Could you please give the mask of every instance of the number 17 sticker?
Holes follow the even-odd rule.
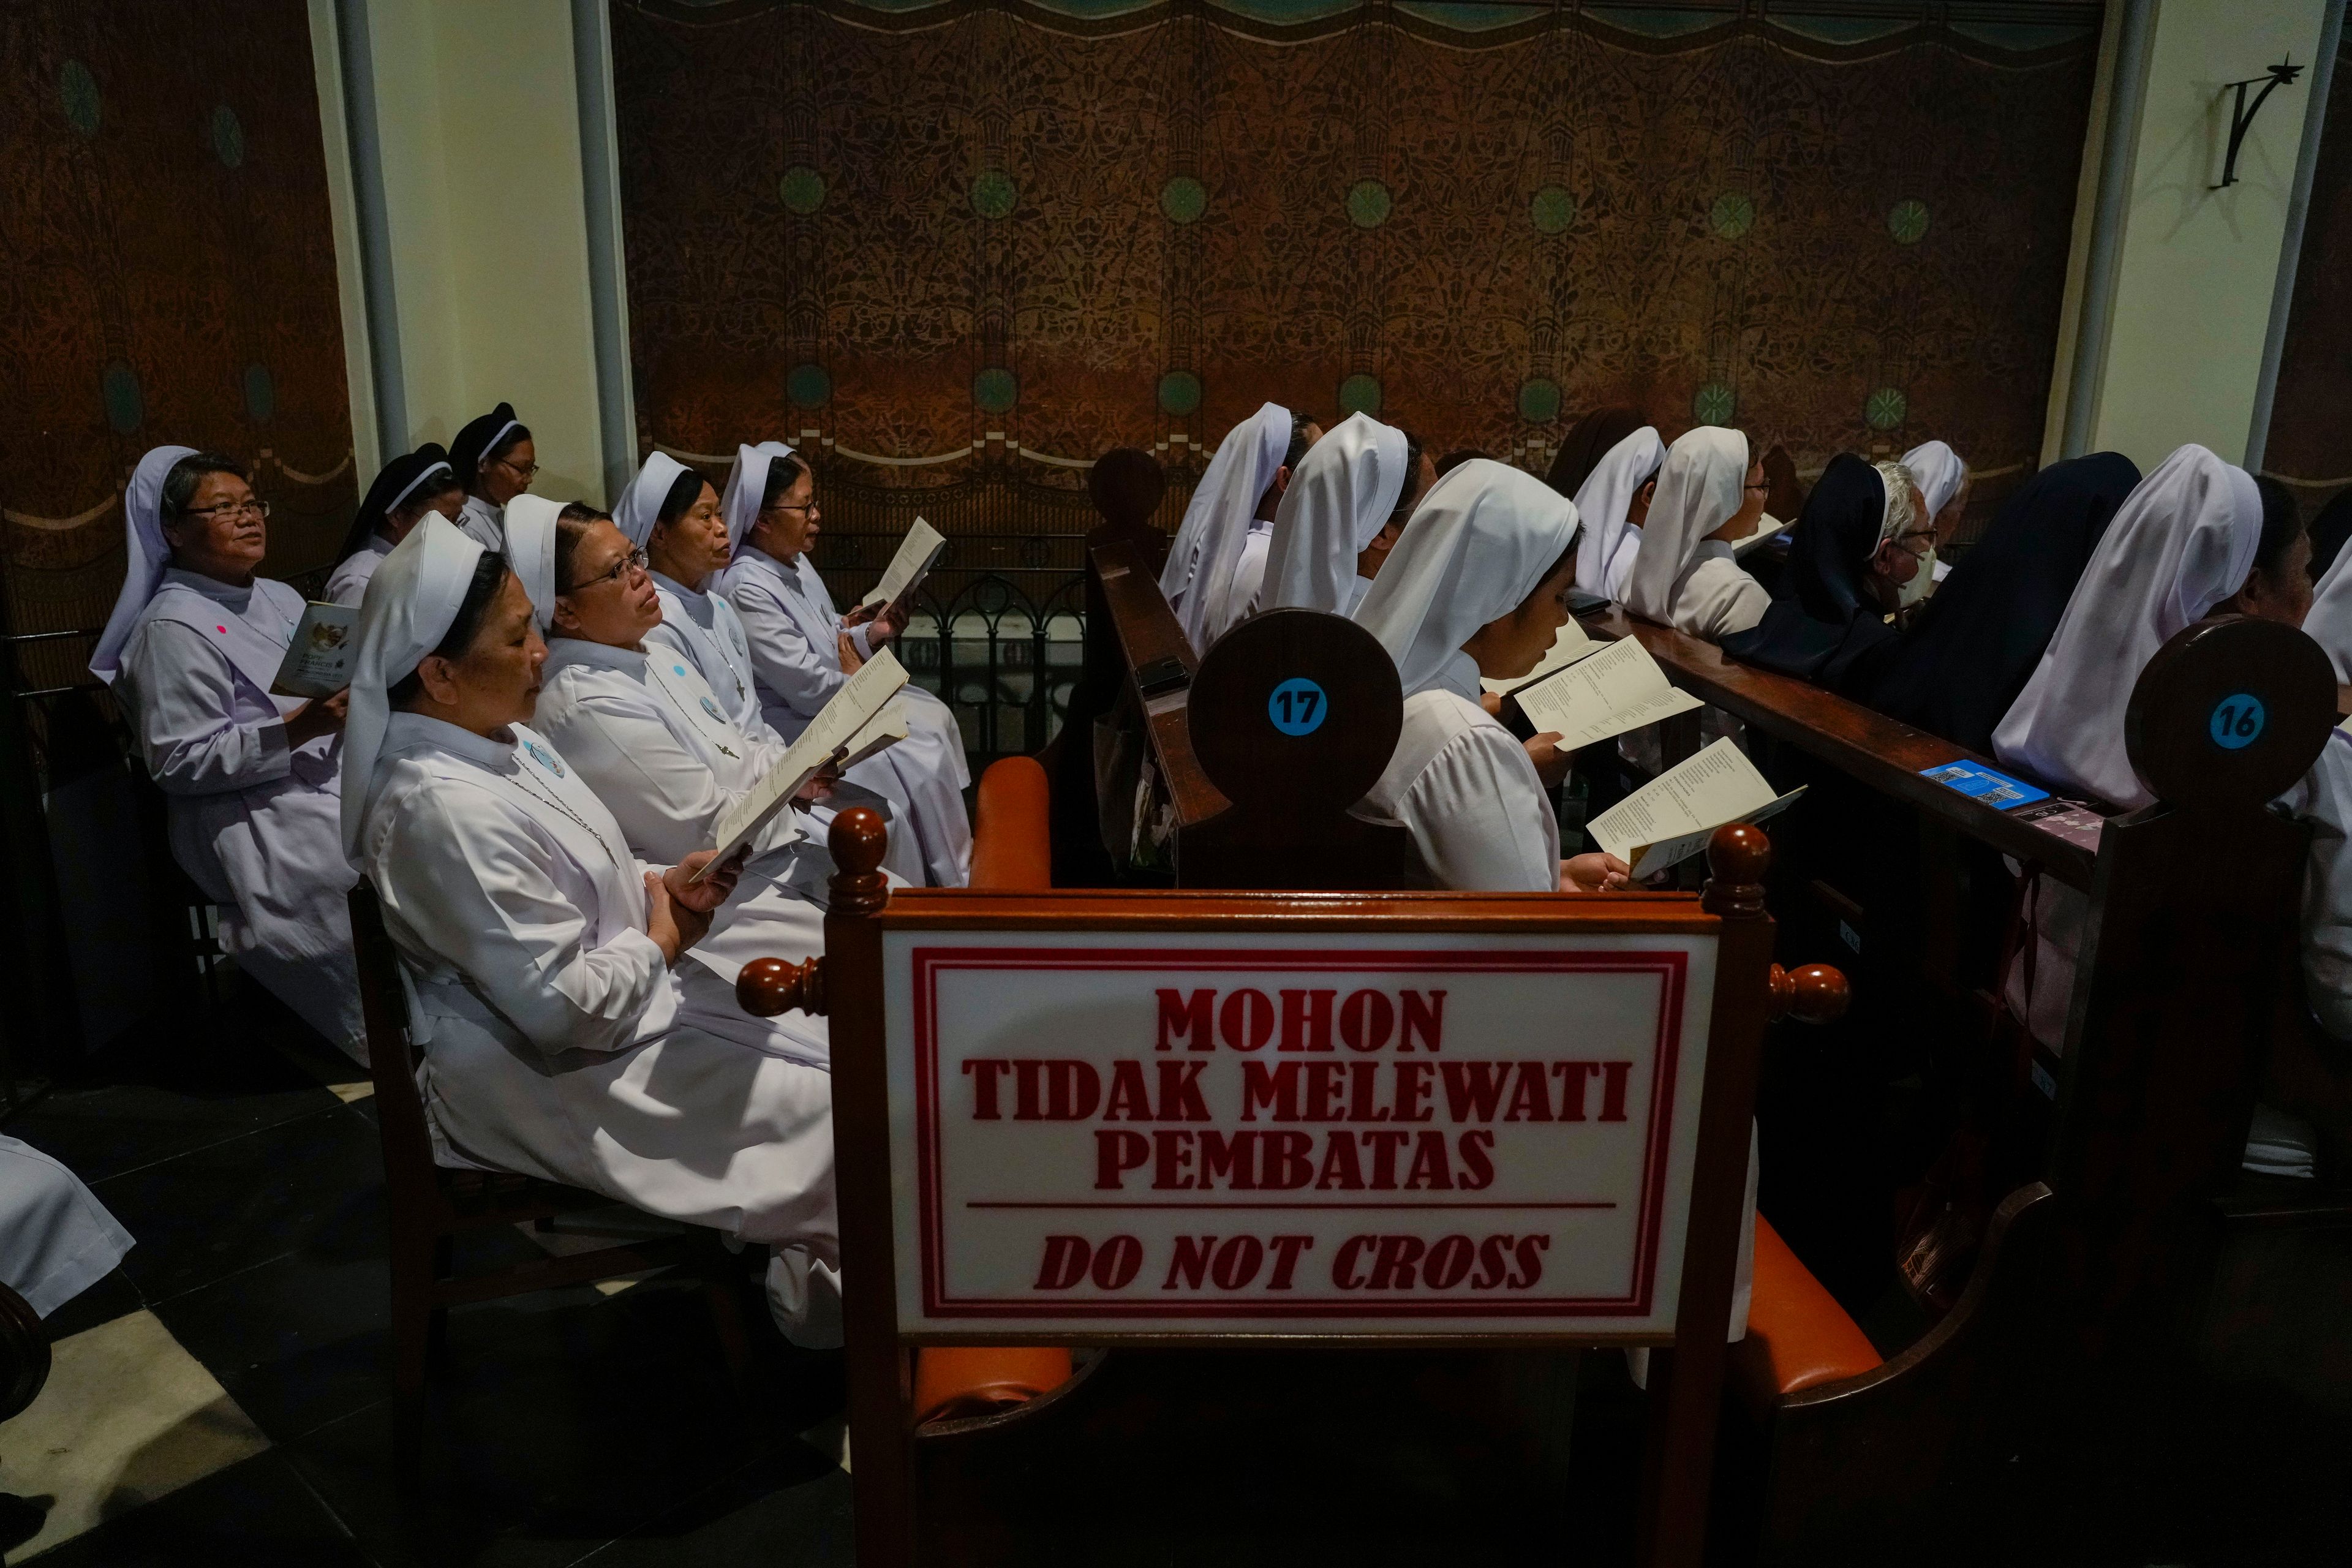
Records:
[[[1328,709],[1327,695],[1318,684],[1303,677],[1286,679],[1274,688],[1268,701],[1268,718],[1277,731],[1290,736],[1304,736],[1317,731],[1324,722]]]

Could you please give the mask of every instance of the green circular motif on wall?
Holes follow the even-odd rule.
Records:
[[[972,395],[975,405],[984,412],[999,414],[1013,408],[1018,397],[1018,381],[1013,372],[1000,366],[982,370],[974,378]]]
[[[63,110],[69,125],[85,137],[94,136],[99,129],[100,119],[100,100],[98,85],[89,68],[78,59],[68,59],[60,70],[59,89]]]
[[[974,178],[971,191],[971,200],[973,210],[985,218],[1001,221],[1014,211],[1018,196],[1017,185],[1011,176],[1002,170],[990,169],[983,171]]]
[[[1930,220],[1929,211],[1922,201],[1907,199],[1896,204],[1888,213],[1887,223],[1890,233],[1898,243],[1905,245],[1916,244],[1928,230]]]
[[[1518,393],[1517,408],[1521,418],[1529,423],[1540,424],[1551,421],[1559,415],[1562,401],[1561,390],[1557,383],[1548,378],[1535,377],[1524,383]]]
[[[1190,416],[1199,409],[1202,397],[1202,387],[1199,377],[1190,371],[1175,370],[1164,374],[1158,383],[1157,395],[1159,407],[1167,414],[1180,417]]]
[[[117,433],[126,435],[135,432],[143,422],[143,400],[139,381],[131,368],[126,363],[115,362],[107,366],[102,374],[101,386],[102,399],[109,423]]]
[[[1727,238],[1738,238],[1751,229],[1755,216],[1755,208],[1751,198],[1744,193],[1726,192],[1717,196],[1709,209],[1709,224],[1717,234]]]
[[[229,105],[222,104],[216,106],[211,117],[209,137],[212,147],[223,165],[233,170],[241,166],[246,155],[246,142],[240,121]]]
[[[1160,205],[1166,218],[1179,226],[1192,224],[1204,214],[1207,199],[1205,188],[1200,181],[1191,176],[1177,176],[1165,183],[1160,196]]]
[[[1562,186],[1551,185],[1541,188],[1533,198],[1530,214],[1533,226],[1539,233],[1549,235],[1561,233],[1572,226],[1578,214],[1578,204],[1573,194]]]
[[[1907,397],[1901,390],[1888,387],[1874,391],[1866,399],[1864,411],[1865,420],[1871,428],[1881,431],[1891,429],[1902,424],[1907,412]]]
[[[826,182],[819,172],[810,166],[795,165],[786,170],[779,180],[779,196],[788,211],[797,216],[809,216],[822,207],[827,193]]]
[[[1392,211],[1392,197],[1385,184],[1377,180],[1363,180],[1352,186],[1346,195],[1346,207],[1350,221],[1358,227],[1367,229],[1376,228],[1387,220]]]
[[[1694,395],[1692,408],[1694,418],[1702,426],[1727,426],[1736,413],[1737,398],[1734,390],[1723,382],[1711,380],[1702,384]]]
[[[822,365],[813,363],[803,363],[793,367],[788,372],[785,381],[786,395],[795,406],[804,408],[817,408],[829,402],[832,388],[829,374]]]
[[[1359,412],[1376,416],[1382,405],[1382,388],[1377,377],[1365,373],[1358,373],[1346,378],[1339,386],[1338,399],[1342,416]]]
[[[274,413],[274,380],[267,368],[258,363],[248,365],[243,373],[242,383],[243,396],[248,416],[255,423],[268,423]]]

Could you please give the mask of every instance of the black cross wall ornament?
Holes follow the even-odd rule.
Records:
[[[2278,86],[2294,82],[2305,68],[2292,66],[2290,54],[2281,64],[2269,68],[2265,75],[2224,85],[2224,90],[2234,89],[2235,98],[2222,179],[2210,189],[2219,190],[2236,183],[2235,167],[2244,138],[2263,104]],[[2264,84],[2250,106],[2247,101],[2246,89],[2256,83]]]

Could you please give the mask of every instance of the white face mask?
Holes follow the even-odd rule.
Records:
[[[1916,558],[1916,571],[1910,580],[1898,585],[1898,607],[1909,607],[1926,597],[1934,585],[1934,571],[1937,560],[1933,544],[1924,555]]]

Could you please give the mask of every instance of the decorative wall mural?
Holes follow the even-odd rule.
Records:
[[[2263,466],[2296,490],[2307,518],[2352,485],[2352,38],[2338,52],[2314,180]]]
[[[0,217],[0,487],[8,631],[61,630],[101,625],[121,582],[121,488],[142,451],[165,441],[215,447],[257,464],[258,489],[274,506],[269,573],[284,576],[325,564],[356,501],[340,308],[307,11],[303,0],[78,0],[73,4],[0,0],[0,72],[15,89],[0,98],[0,166],[10,172]],[[87,640],[30,647],[20,674],[36,688],[86,680]]]
[[[1359,406],[1414,429],[1434,451],[1473,446],[1538,468],[1579,413],[1614,401],[1643,405],[1669,436],[1699,420],[1739,423],[1813,469],[1841,448],[1888,451],[1942,436],[1992,474],[2032,464],[2040,447],[2096,47],[2099,6],[2053,2],[2020,28],[2018,5],[1937,5],[1938,25],[1721,6],[1345,5],[1321,0],[1125,5],[1117,1],[613,0],[635,382],[642,440],[689,452],[728,453],[739,438],[780,434],[845,458],[843,477],[897,486],[1075,486],[1078,465],[1114,444],[1154,447],[1180,468],[1267,397],[1329,418]]]

